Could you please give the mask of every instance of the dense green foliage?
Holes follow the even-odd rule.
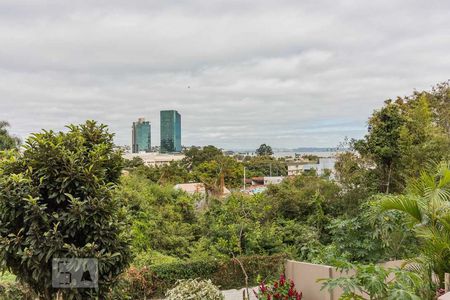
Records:
[[[43,298],[50,299],[58,292],[64,295],[82,299],[99,293],[103,295],[108,287],[129,263],[129,250],[128,239],[125,234],[122,211],[118,202],[112,198],[112,193],[119,178],[122,166],[121,153],[113,150],[112,135],[108,133],[105,126],[89,121],[84,125],[68,127],[68,133],[45,131],[34,135],[27,140],[22,154],[16,152],[12,153],[1,161],[0,185],[2,192],[0,196],[0,254],[2,258],[2,266],[15,274],[20,281],[28,285]],[[99,290],[83,289],[67,289],[59,290],[51,288],[51,268],[52,258],[65,258],[64,257],[97,258],[99,262]]]
[[[275,255],[273,256],[249,256],[226,259],[215,259],[211,257],[207,259],[183,261],[172,263],[157,264],[149,267],[137,268],[132,267],[129,271],[123,274],[119,283],[114,289],[112,295],[116,296],[111,299],[127,299],[126,295],[131,295],[130,299],[144,299],[142,298],[158,295],[164,295],[167,290],[173,288],[177,281],[183,279],[209,279],[216,285],[223,289],[230,289],[243,287],[246,281],[245,274],[242,269],[241,264],[246,271],[249,285],[255,285],[261,280],[272,280],[282,272],[284,267],[285,255]]]
[[[140,176],[133,175],[122,177],[120,188],[116,192],[115,196],[118,201],[122,201],[128,211],[128,215],[131,220],[131,233],[133,237],[132,245],[133,249],[136,254],[154,251],[150,257],[156,256],[156,251],[163,255],[184,258],[188,256],[190,247],[198,235],[197,215],[195,213],[195,199],[179,191],[175,190],[170,186],[164,187],[154,184],[149,180]],[[143,264],[149,255],[139,255],[139,259]]]
[[[414,229],[421,242],[420,255],[416,260],[424,267],[429,268],[438,276],[441,286],[444,281],[444,273],[450,270],[450,179],[450,164],[441,163],[435,172],[431,173],[423,173],[418,179],[411,182],[409,186],[406,194],[397,196],[386,196],[381,203],[382,208],[386,210],[395,210],[405,213],[415,225]],[[431,274],[428,280],[432,281]]]
[[[340,271],[347,276],[325,280],[323,288],[332,290],[338,287],[343,290],[343,295],[338,299],[345,300],[362,300],[366,299],[375,300],[396,300],[400,299],[405,300],[416,300],[429,299],[431,292],[421,279],[420,275],[412,271],[396,268],[387,268],[377,265],[372,264],[364,265],[357,265],[345,263],[338,267]],[[348,275],[349,270],[354,270],[354,274]],[[389,279],[395,277],[395,281]]]
[[[224,297],[218,287],[213,284],[210,280],[188,279],[178,281],[175,287],[166,292],[166,300],[183,300],[187,299],[198,300],[223,300]]]
[[[269,156],[273,155],[273,151],[271,147],[272,146],[270,146],[266,144],[261,144],[257,150],[255,151],[258,156]]]
[[[363,140],[354,141],[353,146],[363,157],[371,161],[375,167],[371,170],[372,178],[376,179],[380,192],[403,192],[408,179],[419,176],[424,167],[449,158],[450,138],[448,126],[449,122],[450,100],[450,90],[448,82],[437,86],[432,92],[417,92],[408,97],[399,98],[395,101],[387,100],[384,107],[376,111],[369,120],[369,132]]]
[[[169,187],[157,185],[137,174],[123,177],[120,188],[116,193],[116,197],[123,200],[128,210],[132,225],[133,249],[136,256],[135,265],[149,265],[161,262],[171,262],[189,259],[225,258],[247,255],[272,255],[278,253],[287,253],[295,259],[319,262],[328,262],[327,254],[331,254],[354,261],[376,262],[393,258],[407,257],[414,253],[415,247],[407,247],[404,243],[413,243],[414,236],[405,223],[402,215],[392,212],[381,213],[376,204],[378,200],[374,199],[361,205],[359,214],[351,217],[346,214],[347,198],[342,195],[342,190],[336,183],[314,175],[302,175],[285,181],[281,184],[269,187],[267,193],[253,196],[236,193],[224,199],[210,199],[208,207],[202,210],[196,209],[196,204],[200,200]]]

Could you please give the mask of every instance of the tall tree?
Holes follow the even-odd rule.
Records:
[[[70,125],[67,133],[48,131],[32,135],[26,142],[23,153],[10,153],[11,156],[0,161],[0,225],[0,255],[5,267],[17,276],[19,280],[27,284],[43,299],[52,299],[58,293],[69,299],[89,299],[96,297],[104,298],[106,292],[115,279],[128,264],[130,257],[129,242],[126,234],[123,211],[119,202],[112,197],[112,192],[118,181],[122,168],[121,152],[113,150],[113,135],[108,132],[105,125],[98,125],[93,121],[78,126]],[[60,290],[52,288],[52,258],[97,258],[99,262],[99,290],[87,289],[64,289]]]
[[[392,189],[393,184],[397,189],[399,185],[395,170],[398,165],[401,156],[400,149],[398,142],[400,138],[400,134],[405,121],[402,111],[404,105],[402,101],[393,102],[388,100],[383,108],[375,112],[369,120],[369,132],[363,140],[356,141],[354,144],[355,149],[362,155],[371,158],[376,164],[381,177],[380,190],[384,192],[389,193]]]
[[[198,147],[192,147],[184,152],[185,158],[183,159],[183,163],[188,170],[192,170],[201,164],[206,162],[211,161],[223,155],[222,151],[214,146],[209,145],[202,148]]]
[[[377,175],[381,192],[402,192],[408,180],[419,175],[421,170],[428,169],[434,163],[449,159],[450,147],[450,133],[448,128],[450,112],[448,82],[437,86],[430,92],[416,92],[410,96],[399,98],[395,101],[388,100],[380,110],[375,111],[369,120],[369,131],[364,139],[354,142],[354,147],[364,159],[373,160],[374,166],[370,173]]]
[[[273,151],[271,147],[272,146],[270,146],[266,144],[261,144],[257,150],[256,148],[256,154],[259,156],[268,156],[273,155]]]
[[[439,123],[434,121],[432,112],[430,108],[429,97],[424,92],[415,98],[410,100],[404,112],[405,122],[401,130],[398,143],[401,155],[399,168],[398,172],[404,182],[411,178],[415,178],[419,176],[421,171],[428,169],[434,164],[438,162],[449,158],[450,148],[450,136],[445,133],[445,129],[439,125]],[[450,106],[446,109],[450,112]]]
[[[223,191],[223,187],[225,186],[229,188],[240,187],[243,182],[243,166],[233,158],[225,156],[221,156],[213,160],[205,162],[196,167],[193,172],[193,177],[197,180],[205,184],[206,189],[213,195],[221,195]]]
[[[429,101],[433,118],[434,121],[441,127],[442,127],[447,134],[450,135],[450,79],[448,81],[438,84],[434,87],[430,93],[425,93]]]

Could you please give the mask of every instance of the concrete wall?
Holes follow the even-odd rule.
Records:
[[[321,282],[317,282],[317,280],[322,279],[336,278],[344,276],[350,276],[354,274],[353,269],[343,273],[331,266],[321,265],[288,260],[285,266],[285,274],[288,279],[292,279],[294,282],[297,290],[302,292],[305,300],[338,300],[342,293],[342,289],[336,289],[331,292],[325,289],[321,291],[322,284]],[[380,264],[386,267],[400,267],[404,261],[391,261],[386,263]]]

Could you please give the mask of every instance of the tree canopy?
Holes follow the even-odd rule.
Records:
[[[270,146],[266,144],[261,144],[257,150],[256,148],[256,154],[259,156],[268,156],[273,155],[273,151],[271,147],[272,146]]]
[[[129,241],[126,233],[122,205],[111,196],[121,175],[122,163],[121,153],[113,150],[113,135],[108,132],[106,126],[89,121],[81,125],[69,125],[67,133],[46,131],[32,135],[25,143],[23,153],[12,153],[0,162],[0,225],[0,252],[3,267],[15,274],[19,280],[27,284],[44,299],[50,299],[57,293],[80,299],[104,295],[117,276],[126,268],[130,260]],[[96,258],[99,262],[99,290],[87,289],[53,289],[51,283],[52,258]]]

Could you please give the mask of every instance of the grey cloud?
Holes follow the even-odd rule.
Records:
[[[183,144],[214,144],[228,148],[253,148],[263,142],[282,147],[313,146],[335,146],[346,137],[360,137],[365,133],[367,117],[388,98],[409,94],[415,89],[428,89],[431,85],[449,78],[450,56],[450,3],[446,1],[322,1],[264,1],[199,1],[130,1],[108,0],[74,1],[45,1],[5,0],[0,5],[0,118],[10,121],[14,133],[24,138],[30,133],[44,128],[63,129],[65,124],[92,119],[107,123],[115,133],[117,144],[129,144],[131,121],[142,116],[152,121],[154,144],[158,144],[159,109],[178,109],[182,115],[183,129]]]

